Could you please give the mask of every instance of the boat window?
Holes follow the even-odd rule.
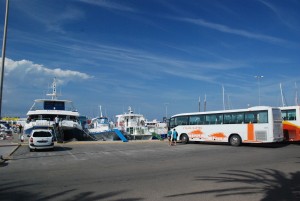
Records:
[[[47,110],[65,110],[65,106],[64,102],[60,101],[45,101],[44,104],[44,109]]]

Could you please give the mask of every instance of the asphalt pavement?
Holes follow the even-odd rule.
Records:
[[[6,139],[1,139],[0,142],[0,163],[5,162],[5,161],[10,159],[11,155],[18,149],[18,147],[22,145],[22,141],[21,143],[19,135],[18,133],[14,133],[12,134],[7,136]]]

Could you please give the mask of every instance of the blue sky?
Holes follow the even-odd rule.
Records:
[[[167,114],[169,116],[177,113],[198,111],[198,101],[200,96],[202,111],[204,98],[206,94],[207,110],[220,110],[224,109],[222,87],[223,85],[225,93],[225,108],[235,109],[258,105],[260,100],[260,105],[282,106],[279,83],[281,82],[287,105],[294,105],[297,87],[300,83],[300,20],[300,1],[295,0],[164,0],[10,0],[5,69],[3,91],[2,116],[16,116],[25,117],[34,99],[44,98],[54,77],[58,79],[58,91],[62,94],[60,98],[73,100],[74,104],[82,115],[95,116],[99,114],[99,105],[102,105],[103,112],[110,117],[125,112],[130,105],[135,112],[144,114],[150,121],[155,118],[160,120]],[[0,33],[3,37],[5,9],[5,0],[0,0]],[[265,76],[258,81],[255,76]]]

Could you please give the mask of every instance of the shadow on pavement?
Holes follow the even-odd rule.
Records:
[[[175,197],[182,197],[183,200],[185,196],[191,195],[212,194],[222,200],[222,197],[237,195],[243,196],[248,195],[256,194],[258,193],[263,195],[263,199],[260,201],[288,201],[296,201],[300,200],[300,171],[288,174],[277,170],[271,169],[259,169],[252,171],[230,170],[219,174],[221,175],[213,177],[205,176],[196,177],[196,181],[210,181],[214,182],[219,186],[228,186],[228,184],[236,184],[236,187],[230,187],[218,188],[209,190],[183,193],[166,196],[170,198]]]
[[[10,182],[6,183],[3,183],[0,188],[1,200],[11,201],[28,200],[60,200],[64,201],[71,200],[82,200],[86,201],[103,200],[109,200],[107,199],[130,201],[139,201],[144,199],[142,198],[132,198],[118,199],[113,199],[113,197],[118,196],[122,194],[127,192],[127,190],[119,191],[115,191],[103,193],[93,192],[94,191],[76,192],[80,189],[73,189],[59,190],[52,194],[48,195],[43,195],[40,190],[27,191],[25,188],[37,189],[43,183],[37,184],[25,184],[22,182]],[[19,184],[22,183],[22,185]]]

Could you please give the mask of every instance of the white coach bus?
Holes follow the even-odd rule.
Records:
[[[170,118],[169,125],[169,129],[175,129],[178,133],[178,139],[183,143],[187,143],[192,141],[207,142],[227,142],[234,146],[238,146],[244,143],[266,143],[279,142],[283,140],[283,135],[281,111],[279,108],[264,106],[258,106],[245,109],[227,110],[206,112],[184,113],[175,115]]]
[[[283,126],[284,140],[292,142],[293,141],[300,141],[300,106],[283,106],[285,107],[280,107],[282,115],[283,122]]]

